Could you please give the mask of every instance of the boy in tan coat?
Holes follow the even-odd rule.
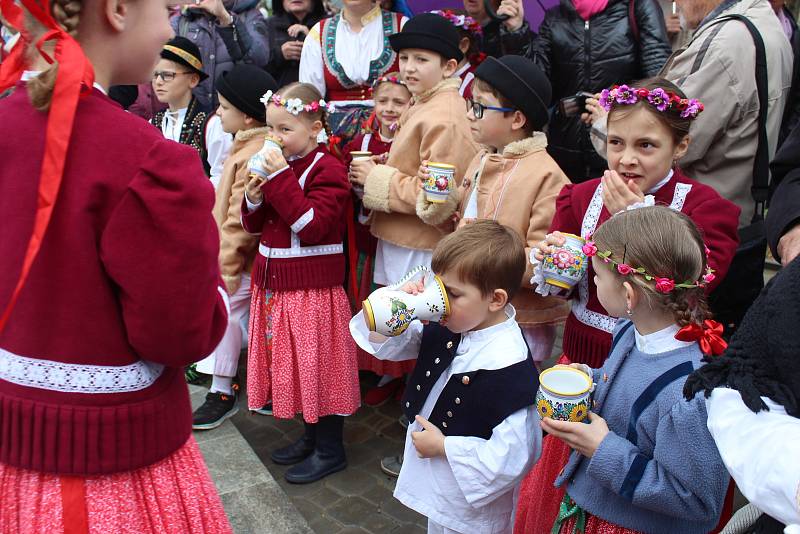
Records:
[[[457,204],[457,192],[453,192],[447,203],[427,206],[425,223],[417,214],[417,202],[421,194],[421,182],[417,172],[421,163],[427,160],[451,164],[456,167],[456,176],[462,176],[478,149],[471,137],[465,114],[465,102],[459,94],[460,78],[451,78],[461,57],[458,31],[446,18],[427,13],[413,17],[400,32],[389,37],[391,45],[399,54],[400,72],[413,97],[413,106],[400,118],[398,131],[385,165],[377,165],[371,160],[355,161],[351,168],[351,181],[365,187],[364,206],[372,211],[371,231],[379,240],[375,263],[374,283],[385,285],[396,282],[412,268],[421,265],[430,266],[431,252],[443,235],[437,225],[447,220]]]
[[[248,160],[263,147],[267,132],[265,107],[260,100],[264,92],[278,90],[275,80],[263,70],[249,65],[240,65],[218,77],[216,84],[219,100],[218,114],[224,131],[235,136],[229,155],[225,162],[217,191],[213,214],[220,232],[220,249],[219,258],[221,274],[226,286],[230,307],[228,327],[222,340],[213,354],[198,364],[198,371],[214,371],[212,384],[204,404],[193,413],[193,427],[196,431],[215,428],[237,412],[236,397],[232,383],[237,371],[242,342],[241,322],[250,309],[250,273],[259,242],[259,236],[244,232],[241,221],[241,206],[248,175]]]
[[[461,195],[455,218],[459,227],[477,219],[492,219],[515,230],[526,244],[526,259],[532,249],[544,236],[555,214],[555,200],[562,187],[570,181],[547,152],[547,137],[541,130],[548,121],[547,105],[551,97],[551,87],[546,77],[534,63],[523,57],[509,55],[498,59],[489,57],[476,69],[473,95],[467,114],[474,140],[489,148],[480,152],[472,161],[460,185]],[[555,324],[563,321],[569,312],[568,303],[557,297],[543,297],[535,293],[530,284],[534,267],[528,259],[526,272],[521,281],[523,288],[512,301],[517,311],[517,318],[537,366],[551,354],[556,332]]]

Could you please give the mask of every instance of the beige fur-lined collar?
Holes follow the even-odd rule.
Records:
[[[241,143],[245,143],[257,136],[266,136],[268,132],[267,127],[259,127],[246,130],[239,130],[235,135],[235,141]]]
[[[547,148],[547,138],[545,133],[541,132],[534,132],[533,136],[517,141],[511,143],[505,146],[503,150],[503,157],[507,158],[524,156],[529,153],[538,152]]]
[[[414,103],[425,102],[440,91],[452,88],[458,90],[461,84],[461,78],[448,78],[443,80],[430,89],[425,91],[414,97]]]

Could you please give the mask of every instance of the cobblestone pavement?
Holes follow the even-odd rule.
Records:
[[[345,445],[348,459],[348,468],[313,484],[295,485],[285,482],[283,475],[288,467],[274,464],[268,456],[272,450],[287,445],[302,436],[303,428],[301,419],[282,420],[250,413],[246,407],[246,400],[243,394],[239,401],[241,408],[232,421],[266,467],[313,529],[318,534],[414,534],[426,532],[427,519],[407,508],[392,496],[396,480],[382,473],[379,463],[382,457],[402,453],[405,431],[398,421],[401,414],[399,401],[390,400],[380,407],[362,406],[356,414],[346,419],[344,430]],[[362,392],[376,384],[378,378],[370,373],[361,373]],[[561,354],[561,336],[559,332],[554,354]]]

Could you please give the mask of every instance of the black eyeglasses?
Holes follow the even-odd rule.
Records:
[[[471,99],[467,99],[466,102],[467,111],[472,110],[473,114],[476,119],[482,119],[485,110],[498,111],[503,112],[507,112],[516,111],[515,108],[503,107],[486,106],[475,101]]]
[[[152,81],[156,81],[159,77],[165,82],[170,82],[175,79],[176,76],[182,74],[194,74],[191,72],[184,72],[162,71],[154,71],[152,77]]]

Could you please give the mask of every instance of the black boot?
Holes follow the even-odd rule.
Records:
[[[304,435],[297,441],[285,447],[277,449],[271,453],[271,460],[277,464],[284,465],[290,465],[299,463],[309,457],[314,451],[316,442],[317,424],[304,423],[305,429]]]
[[[312,454],[302,462],[290,468],[285,474],[285,478],[289,483],[302,484],[314,482],[346,468],[347,464],[342,438],[344,417],[334,415],[320,418],[317,428],[316,446]]]

